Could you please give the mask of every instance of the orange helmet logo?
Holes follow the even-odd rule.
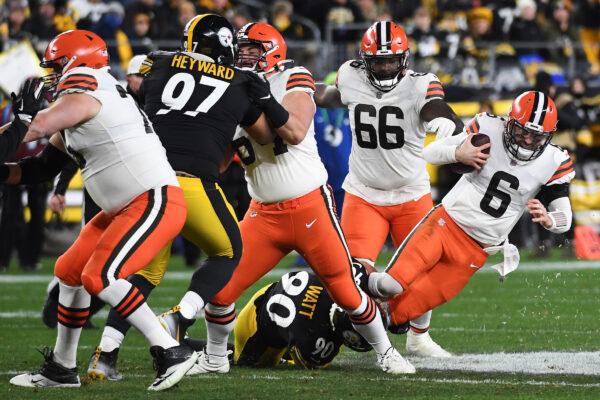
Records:
[[[239,51],[237,63],[240,67],[250,68],[259,72],[268,73],[279,68],[286,61],[287,50],[287,46],[283,37],[277,29],[268,23],[250,23],[241,28],[237,34],[238,46],[240,49],[246,45],[254,45],[259,47],[263,53],[260,56],[254,57],[243,54],[243,51]]]

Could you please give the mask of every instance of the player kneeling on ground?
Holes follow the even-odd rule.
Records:
[[[395,296],[390,302],[391,323],[402,324],[452,299],[465,287],[472,275],[484,265],[488,255],[503,249],[505,258],[503,267],[509,272],[518,265],[517,249],[507,243],[507,236],[526,209],[534,221],[553,233],[565,233],[571,225],[572,213],[568,195],[569,183],[575,175],[572,162],[567,152],[549,143],[557,124],[557,111],[553,100],[542,92],[528,91],[517,97],[513,102],[507,119],[485,114],[477,114],[461,134],[436,141],[424,150],[425,159],[434,164],[461,163],[474,166],[475,170],[464,175],[454,187],[443,199],[441,205],[432,209],[395,253],[384,273],[372,273],[369,278],[369,291],[382,298]],[[480,132],[490,136],[490,143],[475,148],[469,139]],[[538,197],[548,204],[548,212]],[[489,147],[490,155],[483,153]]]

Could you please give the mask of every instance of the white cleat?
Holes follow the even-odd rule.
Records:
[[[420,357],[447,358],[452,357],[451,353],[445,350],[432,339],[428,332],[422,333],[416,333],[411,330],[407,334],[406,346],[407,354]]]
[[[10,384],[23,387],[35,387],[39,388],[52,387],[80,387],[81,385],[77,368],[67,368],[54,361],[53,357],[53,353],[51,349],[47,348],[40,352],[44,357],[44,363],[38,371],[34,372],[21,374],[14,377],[10,380]]]
[[[155,381],[147,388],[151,391],[159,391],[167,389],[177,384],[185,375],[187,371],[194,366],[198,357],[198,352],[193,351],[191,348],[185,345],[181,345],[165,349],[158,346],[151,346],[150,352],[154,359],[154,366],[157,372]]]
[[[384,372],[392,374],[414,374],[416,371],[415,367],[407,360],[403,358],[400,354],[394,347],[390,347],[383,355],[377,354],[377,363]]]
[[[195,364],[187,373],[188,376],[201,374],[212,373],[228,373],[230,369],[230,365],[228,355],[222,356],[217,356],[206,353],[206,350],[202,350]]]

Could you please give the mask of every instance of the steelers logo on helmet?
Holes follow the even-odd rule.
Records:
[[[509,116],[503,136],[503,143],[506,150],[513,159],[524,162],[533,160],[540,156],[549,143],[556,128],[557,124],[557,112],[556,107],[552,99],[542,92],[534,91],[526,91],[515,99],[512,104],[509,112]]]
[[[226,65],[233,65],[235,57],[235,39],[233,35],[233,28],[229,22],[223,17],[215,14],[204,14],[196,16],[189,21],[184,28],[183,37],[182,50],[188,52],[201,54],[213,59],[215,63]]]
[[[371,351],[372,347],[354,328],[349,318],[347,313],[340,308],[335,304],[333,304],[330,313],[330,320],[334,331],[338,333],[342,340],[344,345],[354,351],[361,352]]]
[[[364,33],[361,43],[360,55],[364,63],[367,76],[371,84],[377,89],[383,92],[387,92],[395,88],[403,76],[408,65],[409,50],[407,37],[403,29],[398,25],[389,21],[377,21]]]

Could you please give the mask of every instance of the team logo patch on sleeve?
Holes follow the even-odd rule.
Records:
[[[93,75],[78,73],[67,76],[63,81],[59,83],[57,90],[59,94],[66,90],[71,90],[76,92],[87,91],[95,91],[98,87],[98,83],[96,79]]]
[[[289,76],[286,87],[286,91],[295,88],[302,88],[311,90],[315,92],[315,86],[314,79],[310,73],[306,72],[300,72],[296,73],[293,73]]]
[[[443,99],[444,97],[444,93],[443,88],[440,82],[438,81],[431,81],[428,86],[425,99],[426,98],[427,100],[437,98]]]

